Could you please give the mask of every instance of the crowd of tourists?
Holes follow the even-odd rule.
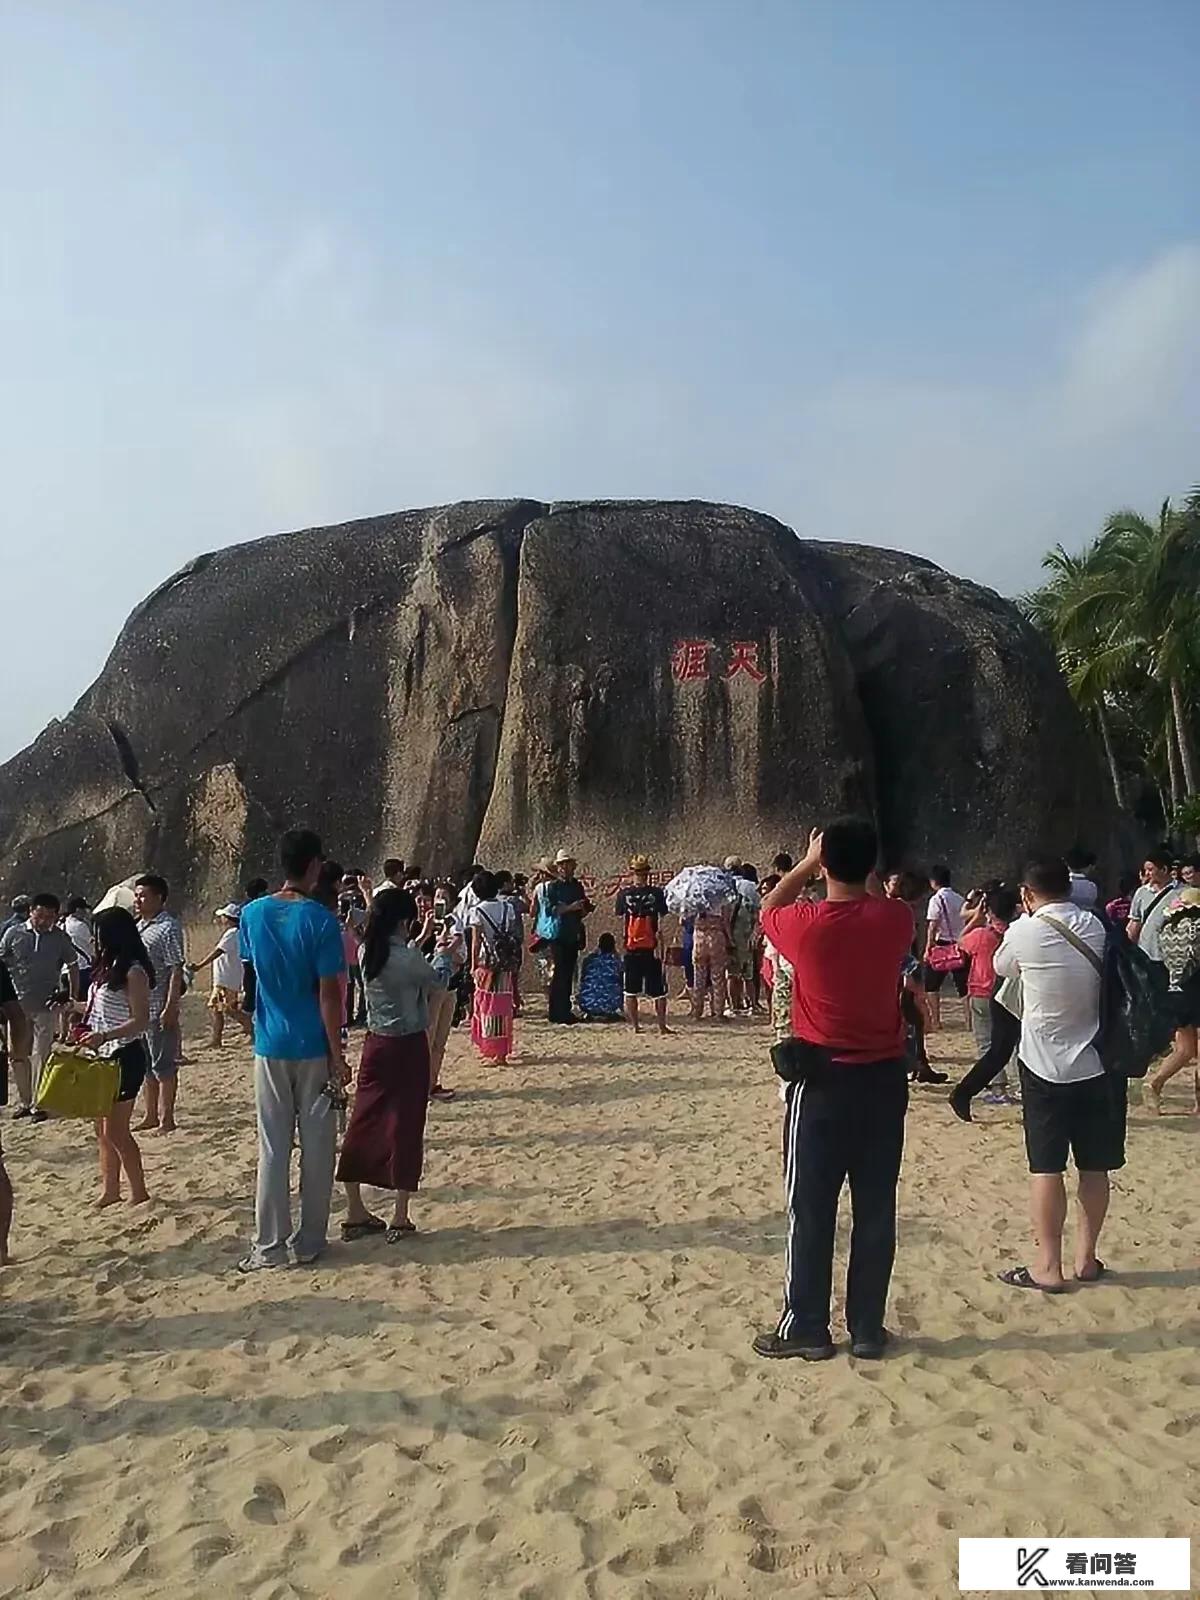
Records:
[[[814,834],[802,861],[781,852],[763,874],[738,856],[695,872],[720,885],[718,896],[673,906],[645,855],[634,855],[613,904],[623,949],[609,932],[584,956],[596,903],[567,849],[523,875],[477,866],[452,878],[431,877],[393,857],[377,880],[329,859],[312,831],[292,830],[280,844],[281,887],[258,878],[217,909],[211,947],[190,964],[166,879],[151,872],[109,892],[97,908],[44,891],[16,901],[0,932],[0,998],[19,1121],[42,1122],[42,1077],[64,1043],[115,1063],[115,1100],[96,1122],[101,1207],[148,1199],[137,1135],[175,1133],[182,1048],[181,1000],[203,971],[211,974],[209,1046],[222,1047],[228,1027],[252,1044],[259,1152],[254,1242],[238,1266],[245,1273],[316,1260],[326,1245],[334,1182],[346,1188],[345,1241],[380,1235],[392,1245],[416,1231],[409,1204],[421,1181],[428,1105],[455,1097],[440,1075],[453,1026],[467,1022],[479,1056],[499,1069],[515,1060],[515,1030],[535,972],[552,1026],[620,1020],[640,1034],[645,1000],[660,1034],[669,1034],[670,973],[691,1017],[722,1023],[770,1013],[785,1109],[784,1160],[789,1232],[784,1313],[755,1343],[760,1355],[825,1359],[834,1353],[829,1324],[834,1226],[839,1194],[848,1181],[854,1215],[846,1302],[852,1348],[861,1357],[882,1354],[908,1085],[947,1082],[930,1064],[925,1042],[946,1023],[941,1000],[950,981],[978,1059],[948,1096],[955,1115],[970,1122],[972,1099],[1022,1106],[1037,1256],[1001,1275],[1009,1286],[1061,1293],[1067,1155],[1079,1169],[1074,1278],[1090,1284],[1105,1274],[1095,1248],[1108,1204],[1108,1173],[1124,1164],[1126,1078],[1106,1068],[1099,1042],[1105,954],[1119,941],[1160,971],[1175,1042],[1144,1083],[1145,1104],[1161,1113],[1163,1085],[1196,1060],[1200,1004],[1200,861],[1151,850],[1139,876],[1105,900],[1086,851],[1030,861],[1019,884],[985,883],[961,895],[948,865],[878,877],[878,839],[870,822],[847,817]],[[0,1262],[5,1260],[13,1197],[0,1152]],[[366,1026],[350,1103],[349,1031]],[[370,1212],[363,1187],[392,1192],[390,1217]],[[293,1218],[289,1157],[300,1146],[299,1216]]]

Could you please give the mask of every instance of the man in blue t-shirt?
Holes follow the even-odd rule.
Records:
[[[255,1087],[259,1140],[255,1238],[250,1253],[237,1264],[242,1272],[288,1265],[290,1252],[301,1265],[315,1260],[326,1244],[336,1153],[337,1110],[329,1089],[340,1090],[350,1078],[341,1043],[344,959],[341,931],[335,916],[311,897],[324,860],[320,838],[309,830],[292,830],[283,837],[280,854],[285,877],[282,889],[245,905],[238,925],[242,960],[252,962],[256,978],[254,1018]],[[297,1138],[300,1150],[300,1219],[293,1233],[290,1192],[290,1154]]]

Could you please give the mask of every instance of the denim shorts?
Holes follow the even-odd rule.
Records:
[[[149,1075],[158,1080],[171,1079],[177,1075],[182,1047],[181,1033],[178,1024],[170,1028],[165,1028],[157,1021],[151,1023],[147,1030],[145,1040],[149,1058]]]

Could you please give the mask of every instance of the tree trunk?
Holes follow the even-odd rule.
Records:
[[[1160,781],[1155,780],[1154,786],[1159,800],[1164,822],[1164,835],[1169,831],[1171,810],[1167,794]]]
[[[1178,752],[1172,716],[1167,716],[1165,728],[1165,736],[1168,764],[1172,816],[1168,820],[1168,832],[1173,824],[1173,817],[1183,800]]]
[[[1104,707],[1101,703],[1096,706],[1098,724],[1110,773],[1110,777],[1118,809],[1125,811],[1126,804],[1121,775],[1112,741],[1111,732]]]
[[[1200,788],[1198,781],[1195,755],[1191,743],[1187,717],[1187,708],[1180,679],[1176,674],[1170,680],[1172,710],[1182,767],[1183,782],[1187,797],[1195,796]]]

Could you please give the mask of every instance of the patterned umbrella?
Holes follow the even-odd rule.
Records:
[[[705,864],[683,868],[666,886],[665,894],[669,910],[674,914],[685,917],[717,913],[723,905],[732,903],[738,898],[732,875],[721,868]]]

